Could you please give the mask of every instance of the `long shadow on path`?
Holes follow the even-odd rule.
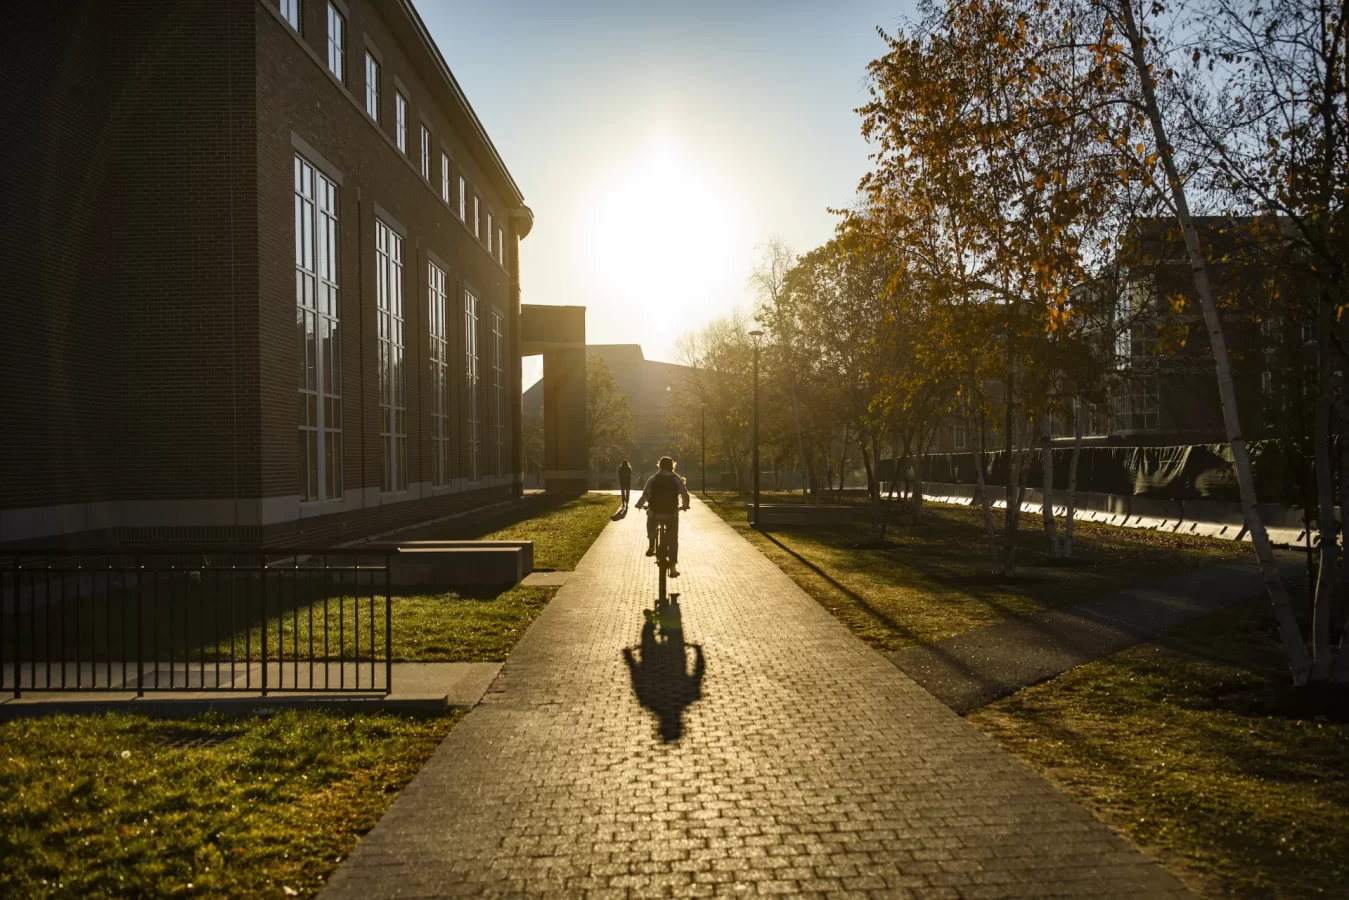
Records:
[[[701,645],[684,643],[682,620],[677,593],[666,602],[657,602],[655,610],[648,610],[636,654],[633,648],[624,648],[623,655],[629,669],[634,693],[640,704],[655,715],[661,740],[667,744],[679,741],[684,731],[683,716],[686,709],[703,697],[701,687],[705,672],[705,659]],[[688,647],[694,650],[693,670],[688,672]]]

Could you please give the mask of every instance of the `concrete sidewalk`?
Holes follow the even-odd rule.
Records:
[[[1253,561],[1204,567],[1142,585],[1116,591],[1082,602],[1014,619],[934,643],[913,646],[887,654],[894,664],[958,713],[964,714],[1020,689],[1054,677],[1070,669],[1150,639],[1205,614],[1261,596],[1265,588],[1258,568]],[[1302,561],[1289,552],[1279,556],[1287,578],[1302,571]]]
[[[217,680],[209,663],[203,675],[198,665],[159,666],[160,684],[184,684],[184,690],[149,690],[137,697],[135,668],[129,666],[130,678],[121,679],[121,663],[99,663],[100,677],[112,670],[111,689],[95,691],[24,690],[20,699],[8,693],[0,697],[0,720],[55,713],[80,714],[124,712],[165,717],[182,717],[211,711],[239,714],[283,708],[358,708],[363,711],[391,710],[435,714],[450,708],[470,709],[478,703],[501,669],[501,663],[394,663],[391,692],[277,690],[261,693],[261,664],[238,667],[232,675],[227,671]],[[23,684],[60,685],[63,673],[67,684],[76,684],[76,668],[81,669],[79,683],[89,683],[93,663],[52,667],[50,683],[44,666],[32,673],[26,664],[20,667]],[[355,664],[316,664],[313,684],[322,684],[326,673],[332,685],[357,686]],[[282,684],[278,664],[268,664],[270,685]],[[361,684],[370,687],[369,665],[361,666]],[[384,686],[383,664],[377,666],[375,685]],[[154,667],[146,667],[145,682],[153,685]],[[7,666],[5,684],[13,684],[13,665]],[[288,684],[293,684],[290,664],[285,664]],[[243,689],[231,689],[235,684],[249,686]]]
[[[681,524],[680,598],[655,614],[656,570],[646,556],[642,516],[612,522],[513,651],[491,692],[454,730],[321,895],[328,900],[410,897],[638,897],[778,894],[805,897],[1185,897],[1182,885],[1036,774],[1015,760],[847,630],[718,517],[696,502]]]

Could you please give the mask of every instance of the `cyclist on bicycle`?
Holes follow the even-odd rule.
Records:
[[[638,509],[648,508],[647,525],[648,546],[646,556],[654,556],[658,522],[664,520],[666,524],[667,552],[670,566],[669,577],[678,577],[677,563],[678,553],[678,509],[688,510],[690,502],[688,491],[683,479],[674,472],[675,464],[671,457],[665,456],[660,459],[658,472],[649,479],[636,505]]]

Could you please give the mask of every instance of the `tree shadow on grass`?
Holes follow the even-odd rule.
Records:
[[[584,496],[583,492],[533,494],[437,523],[413,527],[390,536],[394,541],[433,540],[471,540],[518,525],[528,520],[548,514]]]

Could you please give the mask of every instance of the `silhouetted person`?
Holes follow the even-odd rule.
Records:
[[[629,504],[632,476],[632,468],[628,460],[624,459],[621,463],[618,469],[618,477],[621,495],[621,506],[626,509]]]
[[[675,464],[671,457],[665,456],[660,459],[657,473],[647,482],[643,492],[636,505],[640,509],[648,507],[647,525],[648,547],[646,556],[654,556],[658,522],[666,523],[666,540],[667,554],[670,567],[669,576],[673,578],[680,577],[677,567],[678,553],[678,513],[681,508],[687,512],[690,500],[685,483],[674,471]]]
[[[629,668],[634,692],[640,704],[657,716],[660,737],[667,743],[679,741],[683,729],[682,716],[687,707],[701,699],[701,684],[705,671],[705,660],[701,645],[686,645],[683,639],[681,616],[677,601],[672,601],[669,605],[648,616],[641,633],[640,661],[630,648],[624,648],[623,655]],[[687,671],[687,646],[693,646],[695,656],[692,673]],[[658,621],[660,626],[659,638],[656,629]]]

